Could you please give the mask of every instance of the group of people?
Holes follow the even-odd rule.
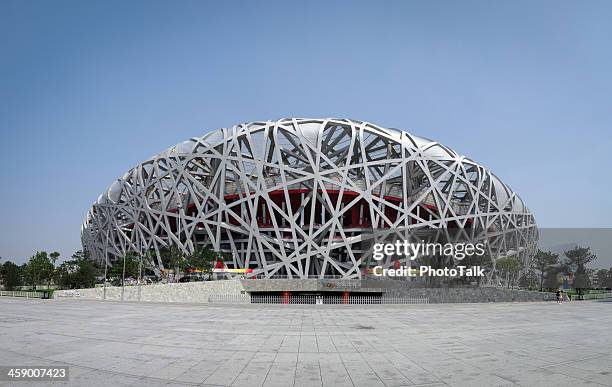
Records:
[[[557,303],[560,304],[564,301],[565,293],[563,290],[559,289],[556,293]],[[568,293],[568,295],[568,301],[572,301]]]

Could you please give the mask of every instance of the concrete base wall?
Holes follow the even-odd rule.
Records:
[[[297,292],[336,292],[340,291],[371,292],[382,292],[381,288],[366,288],[362,286],[362,281],[350,279],[263,279],[257,280],[243,279],[241,284],[247,292],[280,292],[284,291]]]
[[[312,280],[242,280],[223,280],[215,281],[184,283],[158,284],[137,286],[126,286],[123,290],[123,301],[161,302],[208,303],[210,295],[217,298],[220,296],[233,297],[253,291],[276,292],[286,290],[293,292],[308,291],[317,291],[323,294],[327,291],[336,291],[343,286],[329,287],[327,282]],[[497,302],[539,301],[555,300],[555,294],[528,291],[497,288],[414,288],[388,287],[382,286],[384,296],[403,297],[428,298],[429,303],[464,303]],[[57,290],[54,294],[54,298],[95,299],[100,300],[104,299],[104,290],[101,286],[97,288],[69,290]],[[107,286],[106,291],[106,300],[121,301],[122,287]],[[360,292],[376,290],[380,292],[381,288],[349,288],[348,286],[343,288],[351,292]],[[347,285],[338,281],[338,285]]]
[[[526,302],[556,300],[556,294],[522,290],[517,290],[497,288],[417,288],[415,289],[389,290],[384,294],[392,296],[427,297],[430,303],[469,303],[492,302]]]
[[[240,295],[244,290],[240,282],[236,280],[225,280],[221,281],[214,281],[183,283],[157,284],[134,286],[125,286],[123,289],[123,301],[164,302],[201,303],[209,303],[209,296],[230,295]],[[101,287],[86,289],[62,290],[55,291],[54,298],[95,299],[100,300],[104,299],[104,288]],[[122,287],[106,286],[106,300],[117,301],[121,300]]]

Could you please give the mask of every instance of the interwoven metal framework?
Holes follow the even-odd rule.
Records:
[[[294,119],[238,124],[180,143],[131,169],[100,196],[87,215],[82,230],[82,243],[94,259],[112,261],[131,251],[140,252],[155,251],[154,264],[161,267],[160,250],[170,245],[177,246],[187,255],[201,244],[232,257],[224,263],[230,268],[252,268],[253,274],[268,277],[280,275],[296,278],[335,276],[359,279],[366,252],[362,243],[366,232],[393,228],[416,229],[454,228],[485,231],[492,257],[517,255],[526,260],[533,251],[537,241],[537,231],[533,216],[518,196],[487,169],[441,144],[395,129],[386,129],[366,122],[344,119]]]

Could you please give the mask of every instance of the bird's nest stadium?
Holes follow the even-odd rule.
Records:
[[[81,232],[83,245],[93,259],[111,263],[131,250],[138,253],[152,252],[153,266],[164,268],[159,252],[173,244],[186,254],[203,245],[224,253],[226,268],[253,269],[247,276],[262,278],[361,278],[369,252],[364,242],[372,232],[388,230],[460,230],[485,237],[491,259],[515,255],[526,261],[534,253],[538,236],[534,218],[519,196],[486,168],[437,142],[396,129],[380,127],[367,122],[345,119],[314,119],[291,118],[274,121],[259,121],[216,130],[172,147],[132,168],[102,193],[87,214]]]

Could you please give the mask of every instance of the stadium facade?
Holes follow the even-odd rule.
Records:
[[[253,269],[247,276],[269,278],[361,278],[369,253],[364,242],[370,233],[382,230],[467,230],[487,239],[488,254],[494,259],[515,255],[527,261],[538,243],[535,219],[519,196],[486,168],[439,143],[397,129],[383,128],[367,122],[345,119],[289,119],[253,122],[220,129],[178,144],[132,168],[102,193],[87,214],[82,229],[82,243],[93,259],[111,263],[131,251],[143,254],[151,251],[154,266],[163,268],[160,252],[172,244],[188,255],[201,245],[224,253],[226,268]]]

